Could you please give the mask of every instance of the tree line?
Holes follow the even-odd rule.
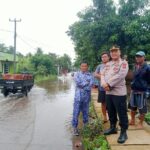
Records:
[[[51,53],[45,54],[41,48],[37,48],[36,53],[34,54],[29,53],[25,56],[20,53],[17,53],[18,58],[17,67],[17,71],[18,73],[25,72],[30,72],[34,74],[35,75],[47,76],[50,75],[57,75],[58,73],[58,68],[59,66],[60,73],[64,70],[71,71],[72,61],[71,63],[71,58],[66,54],[62,55],[64,56],[59,56],[54,53]],[[14,50],[12,46],[8,47],[4,46],[6,45],[2,43],[0,45],[0,50],[1,52],[5,52],[10,54],[14,54],[13,53]]]
[[[109,50],[111,46],[116,45],[120,46],[123,55],[127,55],[129,63],[132,63],[134,60],[134,56],[137,51],[142,50],[147,54],[147,58],[150,59],[150,10],[149,12],[150,4],[150,0],[119,0],[119,4],[117,5],[111,0],[93,0],[93,5],[78,13],[79,21],[72,24],[67,32],[73,41],[75,46],[76,58],[75,65],[79,65],[79,62],[84,59],[90,63],[91,70],[100,62],[99,57],[102,51]]]

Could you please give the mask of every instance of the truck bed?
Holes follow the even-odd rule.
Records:
[[[5,96],[6,96],[10,93],[13,93],[14,94],[19,92],[24,93],[25,93],[26,96],[29,91],[30,91],[34,84],[34,79],[32,75],[30,74],[4,74],[3,76],[2,74],[2,79],[0,79],[0,89],[3,89],[1,90],[4,95]]]

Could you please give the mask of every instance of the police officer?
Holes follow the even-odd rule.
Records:
[[[128,70],[128,64],[126,60],[122,60],[121,57],[121,53],[120,48],[116,47],[113,46],[110,50],[110,55],[112,60],[106,64],[105,68],[102,70],[101,75],[101,84],[104,89],[105,89],[106,93],[106,104],[107,106],[110,123],[110,128],[105,131],[104,132],[105,135],[116,134],[117,132],[116,124],[117,122],[117,114],[119,118],[119,124],[121,128],[120,136],[119,137],[117,141],[119,143],[123,143],[128,139],[126,131],[128,128],[128,121],[127,110],[126,97],[127,91],[125,83],[125,78],[127,74]]]

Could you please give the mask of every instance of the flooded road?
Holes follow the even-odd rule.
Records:
[[[27,97],[9,96],[8,98],[4,98],[1,94],[0,96],[0,149],[3,150],[73,150],[74,141],[72,135],[70,122],[71,122],[74,91],[74,85],[70,77],[65,81],[60,80],[52,82],[48,81],[44,82],[39,85],[34,87],[31,91]]]

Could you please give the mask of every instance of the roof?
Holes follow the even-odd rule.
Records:
[[[0,50],[0,61],[7,61],[5,60],[10,61],[14,61],[14,56],[15,55],[4,52],[1,52]],[[16,61],[18,61],[18,56],[16,54]]]

